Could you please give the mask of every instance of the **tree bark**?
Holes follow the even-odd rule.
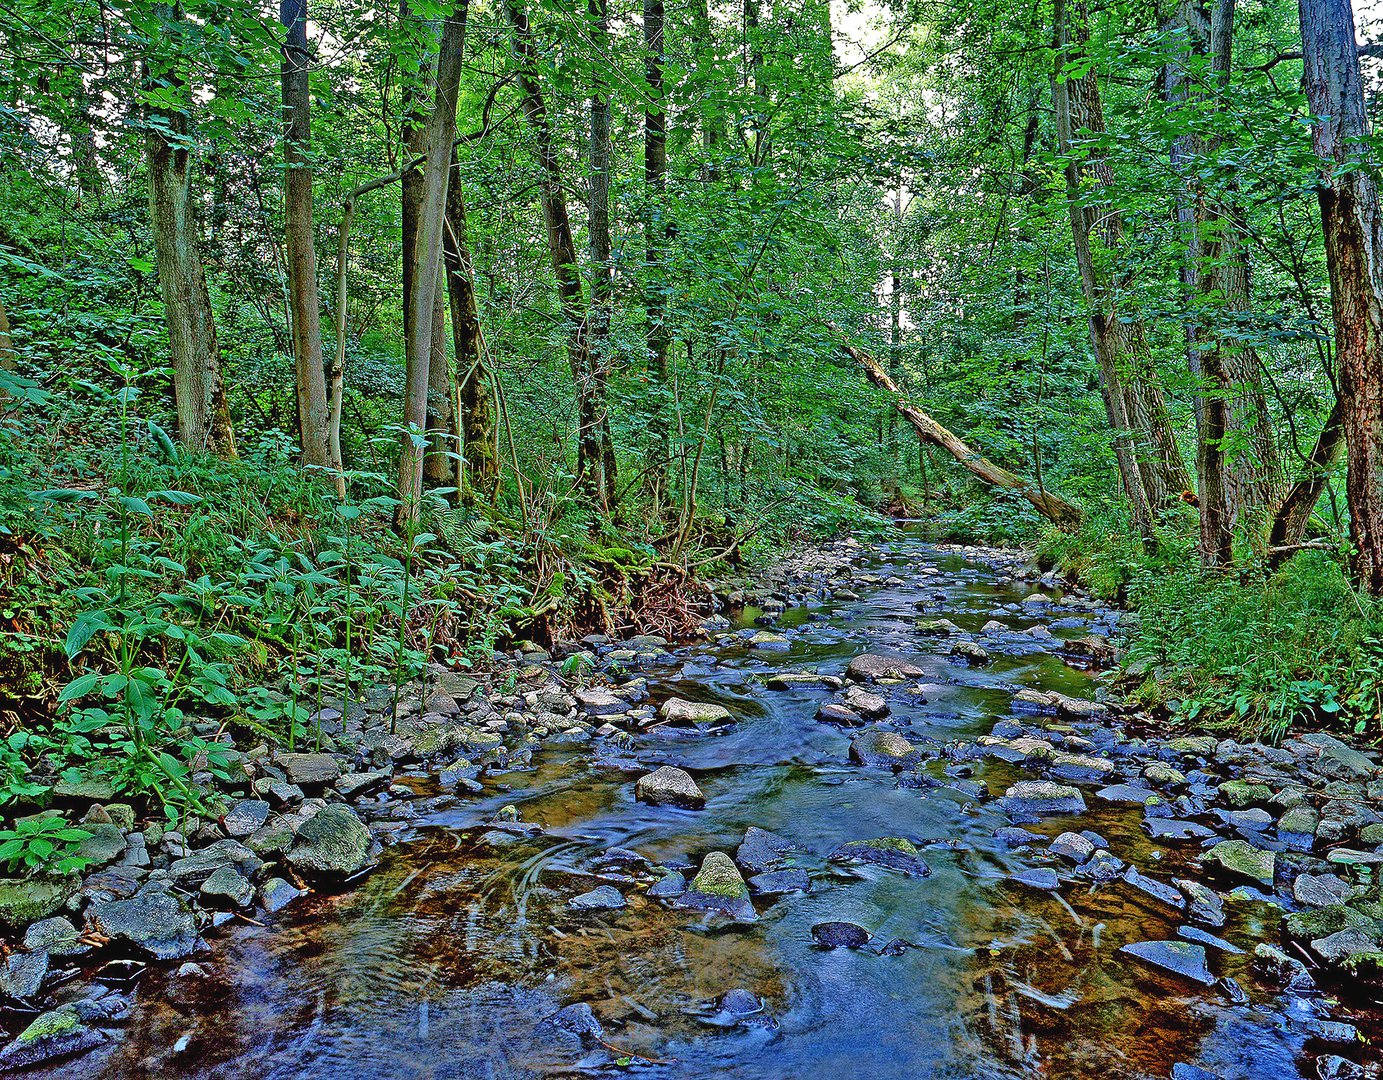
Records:
[[[449,172],[456,127],[456,113],[467,12],[464,1],[445,19],[439,47],[435,103],[425,125],[425,157],[417,225],[407,323],[405,392],[397,490],[400,501],[400,523],[414,521],[420,511],[427,418],[427,399],[435,327],[434,314],[441,261],[442,235]]]
[[[1291,487],[1275,514],[1269,533],[1268,545],[1270,550],[1292,547],[1301,543],[1305,535],[1311,514],[1322,491],[1330,469],[1336,459],[1343,436],[1343,413],[1341,401],[1336,400],[1298,479]]]
[[[1108,262],[1122,242],[1123,226],[1120,214],[1108,205],[1095,207],[1081,190],[1086,170],[1095,180],[1097,192],[1106,193],[1114,178],[1108,162],[1100,152],[1090,152],[1085,170],[1073,155],[1072,134],[1081,129],[1097,134],[1105,132],[1099,86],[1092,66],[1078,77],[1066,77],[1063,70],[1072,53],[1078,53],[1088,39],[1083,1],[1076,4],[1072,26],[1068,28],[1065,0],[1054,0],[1054,50],[1056,54],[1052,83],[1059,152],[1063,155],[1069,209],[1076,256],[1088,309],[1092,344],[1100,374],[1101,389],[1113,434],[1120,476],[1130,501],[1135,526],[1145,539],[1152,540],[1155,514],[1175,504],[1189,482],[1169,419],[1163,393],[1152,366],[1146,333],[1141,320],[1122,310],[1126,283],[1118,280]]]
[[[649,422],[649,444],[645,473],[647,489],[655,519],[666,504],[670,442],[663,415],[662,397],[666,389],[670,340],[666,320],[664,269],[665,249],[670,229],[666,203],[667,144],[665,91],[663,75],[664,32],[664,0],[643,0],[643,20],[645,51],[645,76],[648,104],[645,113],[644,171],[646,208],[645,231],[645,342],[651,388]]]
[[[984,483],[1017,492],[1041,514],[1063,531],[1074,532],[1079,529],[1082,518],[1080,509],[1051,492],[989,461],[962,440],[923,411],[908,403],[902,392],[885,370],[872,356],[844,340],[840,329],[830,326],[838,337],[844,352],[861,365],[870,381],[893,396],[897,410],[910,422],[922,440],[946,450],[964,467]]]
[[[1371,595],[1383,595],[1383,221],[1373,163],[1366,142],[1369,132],[1352,8],[1349,0],[1299,0],[1305,91],[1313,117],[1313,146],[1321,165],[1318,195],[1330,282],[1343,434],[1347,449],[1346,487],[1350,515],[1351,567],[1358,584]]]
[[[613,499],[615,484],[615,464],[609,425],[606,387],[611,360],[610,339],[612,288],[610,221],[611,142],[608,88],[597,73],[590,101],[590,174],[588,220],[590,270],[592,279],[588,346],[591,369],[590,380],[601,444],[599,467],[593,470],[595,492],[601,506],[608,510]],[[605,55],[609,52],[608,0],[587,0],[593,39],[598,54]]]
[[[173,381],[180,442],[191,450],[234,459],[236,449],[224,387],[212,308],[200,254],[195,204],[191,196],[190,124],[186,110],[148,107],[145,143],[150,214],[160,289],[174,370]],[[146,65],[146,78],[181,90],[181,82],[172,70],[153,74]]]
[[[466,215],[460,180],[456,170],[457,158],[453,150],[452,169],[447,194],[444,251],[447,291],[450,308],[460,415],[457,425],[462,435],[462,451],[465,470],[459,481],[461,499],[469,500],[475,492],[492,493],[498,480],[498,467],[494,405],[484,353],[467,231]]]
[[[599,496],[597,471],[602,468],[601,414],[588,339],[588,317],[562,181],[561,168],[536,71],[536,52],[526,11],[519,0],[506,0],[506,11],[513,30],[513,47],[517,59],[522,111],[532,131],[539,170],[538,190],[562,314],[567,324],[569,361],[576,394],[578,431],[577,486],[595,501]]]
[[[458,442],[455,430],[454,387],[446,339],[447,298],[445,277],[441,276],[435,287],[429,360],[426,422],[428,442],[424,464],[424,478],[431,486],[451,486],[455,481],[455,457]],[[446,275],[443,263],[439,268],[439,275]],[[445,237],[443,237],[443,259],[445,259]]]
[[[311,57],[306,38],[307,0],[280,0],[280,19],[287,36],[282,52],[281,81],[284,130],[286,243],[299,436],[303,462],[308,466],[340,467],[330,456],[329,415],[320,328],[320,304],[316,269],[312,193],[314,171],[311,162],[309,68]]]

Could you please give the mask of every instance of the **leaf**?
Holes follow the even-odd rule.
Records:
[[[80,698],[91,692],[92,690],[102,678],[102,674],[93,672],[82,675],[68,684],[59,694],[58,702],[63,703]]]
[[[72,503],[83,500],[97,498],[97,492],[78,489],[49,489],[32,494],[34,499],[60,503]]]
[[[104,611],[91,611],[80,614],[70,627],[65,639],[64,650],[68,659],[72,660],[82,651],[97,632],[110,629],[110,624]]]
[[[119,502],[127,512],[144,516],[152,519],[153,515],[151,510],[146,501],[140,498],[132,496],[119,496]]]
[[[150,433],[160,448],[166,460],[171,464],[176,464],[179,459],[179,451],[173,440],[165,430],[151,418],[147,422]]]
[[[170,490],[164,489],[148,492],[148,498],[156,500],[161,500],[179,506],[188,506],[202,502],[202,497],[198,494],[177,490]]]

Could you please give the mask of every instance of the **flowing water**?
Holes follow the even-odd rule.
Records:
[[[1010,690],[1022,685],[1090,696],[1092,680],[1044,651],[1002,656],[977,669],[934,654],[912,628],[919,601],[971,631],[1031,590],[997,583],[995,571],[909,537],[876,551],[874,573],[906,579],[852,601],[788,611],[792,650],[770,655],[720,643],[681,649],[675,665],[647,672],[655,699],[672,694],[726,704],[740,720],[727,735],[645,734],[634,749],[598,765],[589,746],[544,751],[538,767],[486,778],[483,797],[437,803],[419,777],[421,812],[375,873],[349,893],[304,899],[260,926],[238,924],[218,937],[201,979],[152,970],[139,985],[127,1037],[51,1075],[126,1076],[413,1078],[583,1075],[604,1069],[657,1077],[1167,1077],[1174,1062],[1194,1061],[1227,1077],[1307,1076],[1310,1046],[1290,1014],[1312,1006],[1279,998],[1255,981],[1243,956],[1212,957],[1219,974],[1235,976],[1251,996],[1247,1006],[1125,964],[1115,951],[1124,942],[1175,936],[1176,918],[1123,883],[1037,894],[1005,879],[1039,857],[1005,850],[992,836],[1007,821],[1000,810],[950,787],[898,788],[891,773],[848,764],[849,733],[812,719],[827,690],[767,691],[759,680],[769,670],[806,667],[837,673],[862,650],[904,653],[928,670],[926,700],[902,687],[891,689],[892,722],[914,742],[973,740],[1010,712]],[[751,824],[795,840],[814,879],[813,893],[757,901],[757,923],[728,927],[658,905],[600,863],[601,853],[617,845],[669,865],[698,864],[708,850],[733,851]],[[1144,835],[1138,808],[1105,807],[1093,804],[1077,826],[1099,830],[1119,856],[1163,877],[1196,854],[1184,845],[1159,848]],[[841,841],[903,835],[922,846],[934,873],[921,880],[871,868],[847,872],[824,858]],[[635,803],[635,778],[661,762],[687,767],[708,796],[702,812]],[[849,920],[910,949],[817,950],[809,928],[824,920]],[[1274,936],[1278,912],[1262,904],[1231,902],[1227,938],[1246,946]],[[543,1021],[562,1004],[587,1001],[603,1023],[605,1046],[587,1044]],[[713,1002],[729,988],[746,988],[765,1000],[766,1012],[745,1026],[716,1026]],[[600,875],[628,894],[627,910],[577,916],[565,902],[600,883]],[[483,823],[508,803],[545,831],[501,842]],[[974,771],[995,795],[1020,775],[1011,766],[984,761]],[[1033,828],[1054,835],[1072,822],[1052,819]],[[1036,620],[1007,617],[1016,629]]]

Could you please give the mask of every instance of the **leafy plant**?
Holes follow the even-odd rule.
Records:
[[[65,874],[84,869],[90,862],[79,854],[81,844],[94,834],[73,826],[60,816],[44,814],[17,820],[12,828],[0,829],[0,862],[9,871],[20,869],[30,875],[43,872]]]

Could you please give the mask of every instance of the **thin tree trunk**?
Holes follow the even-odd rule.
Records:
[[[1269,549],[1288,548],[1301,543],[1305,536],[1311,514],[1322,491],[1343,439],[1343,412],[1341,403],[1338,399],[1333,406],[1299,477],[1289,490],[1273,519],[1268,540]]]
[[[424,462],[424,479],[433,486],[451,486],[455,480],[454,458],[457,440],[454,429],[454,383],[450,366],[446,336],[447,295],[445,289],[445,278],[440,278],[434,290],[434,296],[427,399],[427,419],[428,445]],[[439,275],[445,275],[445,265],[439,265]]]
[[[664,36],[664,8],[662,0],[643,0],[643,21],[645,48],[645,75],[648,103],[645,113],[644,173],[646,206],[645,235],[645,340],[651,386],[649,425],[649,444],[645,475],[653,516],[658,518],[666,501],[670,442],[662,408],[662,398],[665,393],[670,342],[666,321],[664,270],[665,251],[670,225],[666,217],[667,125],[663,71]]]
[[[1174,505],[1189,482],[1170,422],[1163,393],[1154,373],[1144,325],[1122,310],[1124,288],[1095,259],[1095,245],[1112,255],[1122,243],[1123,226],[1120,214],[1106,203],[1096,208],[1081,191],[1083,170],[1073,153],[1073,135],[1081,129],[1096,134],[1105,132],[1099,86],[1092,66],[1077,78],[1062,74],[1071,52],[1078,52],[1088,39],[1084,3],[1076,3],[1072,28],[1068,28],[1066,0],[1054,0],[1054,49],[1056,54],[1052,85],[1059,151],[1064,156],[1067,194],[1075,251],[1089,313],[1092,345],[1100,372],[1101,388],[1113,434],[1120,476],[1130,500],[1135,527],[1145,539],[1152,540],[1155,514]],[[1102,153],[1091,151],[1086,166],[1102,194],[1109,193],[1113,173]]]
[[[588,222],[590,269],[592,281],[588,345],[590,364],[590,392],[597,415],[601,448],[600,460],[593,463],[593,488],[601,506],[609,510],[615,489],[614,458],[609,428],[606,386],[611,357],[610,340],[612,279],[610,225],[611,142],[608,91],[601,76],[596,74],[590,102],[590,173]],[[588,0],[593,42],[598,54],[605,55],[609,50],[608,0]]]
[[[840,337],[843,351],[862,366],[869,380],[892,395],[897,409],[913,426],[921,440],[938,446],[950,453],[961,465],[986,484],[1015,491],[1023,497],[1040,513],[1063,531],[1072,532],[1079,530],[1082,518],[1080,509],[1051,492],[989,461],[958,437],[927,414],[907,402],[901,390],[877,361],[867,353],[845,341],[840,330],[832,325],[832,330]]]
[[[286,242],[299,435],[303,463],[310,466],[337,467],[330,454],[329,411],[320,332],[320,307],[312,217],[313,168],[311,162],[309,67],[311,58],[306,39],[307,0],[280,0],[280,21],[287,35],[282,54],[281,79],[284,130]]]
[[[498,453],[494,401],[486,368],[467,231],[466,216],[455,151],[453,151],[451,176],[447,194],[444,254],[455,358],[460,417],[457,425],[462,434],[464,473],[460,480],[460,495],[463,500],[471,499],[471,492],[492,492],[498,480]]]
[[[426,148],[409,309],[410,325],[406,345],[405,396],[398,479],[401,523],[414,520],[420,511],[430,363],[433,354],[434,312],[441,261],[442,237],[449,172],[456,127],[456,112],[467,12],[463,3],[444,22],[439,50],[435,102],[426,124]]]
[[[513,28],[513,46],[519,64],[518,77],[522,98],[521,107],[531,128],[539,170],[538,188],[561,310],[568,327],[568,354],[576,394],[578,429],[577,486],[591,497],[598,498],[595,471],[601,467],[603,449],[587,331],[585,299],[576,257],[573,235],[565,200],[560,162],[553,144],[553,136],[536,73],[536,52],[526,11],[519,0],[506,0],[507,15]]]
[[[1331,291],[1343,434],[1348,453],[1346,480],[1352,546],[1351,567],[1357,581],[1370,595],[1383,595],[1383,220],[1374,168],[1367,146],[1369,132],[1352,8],[1349,0],[1299,0],[1305,91],[1313,117],[1313,147],[1322,164],[1318,193]]]
[[[713,83],[709,91],[703,88],[698,110],[705,161],[701,170],[704,180],[713,181],[720,179],[719,161],[726,139],[726,125],[723,106],[723,90]],[[693,22],[694,61],[698,69],[710,70],[716,62],[715,41],[708,0],[694,0],[691,13]]]
[[[159,282],[174,371],[173,380],[180,442],[196,452],[210,452],[226,458],[236,457],[235,443],[223,383],[211,301],[200,256],[195,204],[190,193],[191,163],[188,115],[182,110],[150,108],[145,140],[148,169],[149,204]],[[176,75],[169,70],[157,74],[163,84],[181,88]]]

